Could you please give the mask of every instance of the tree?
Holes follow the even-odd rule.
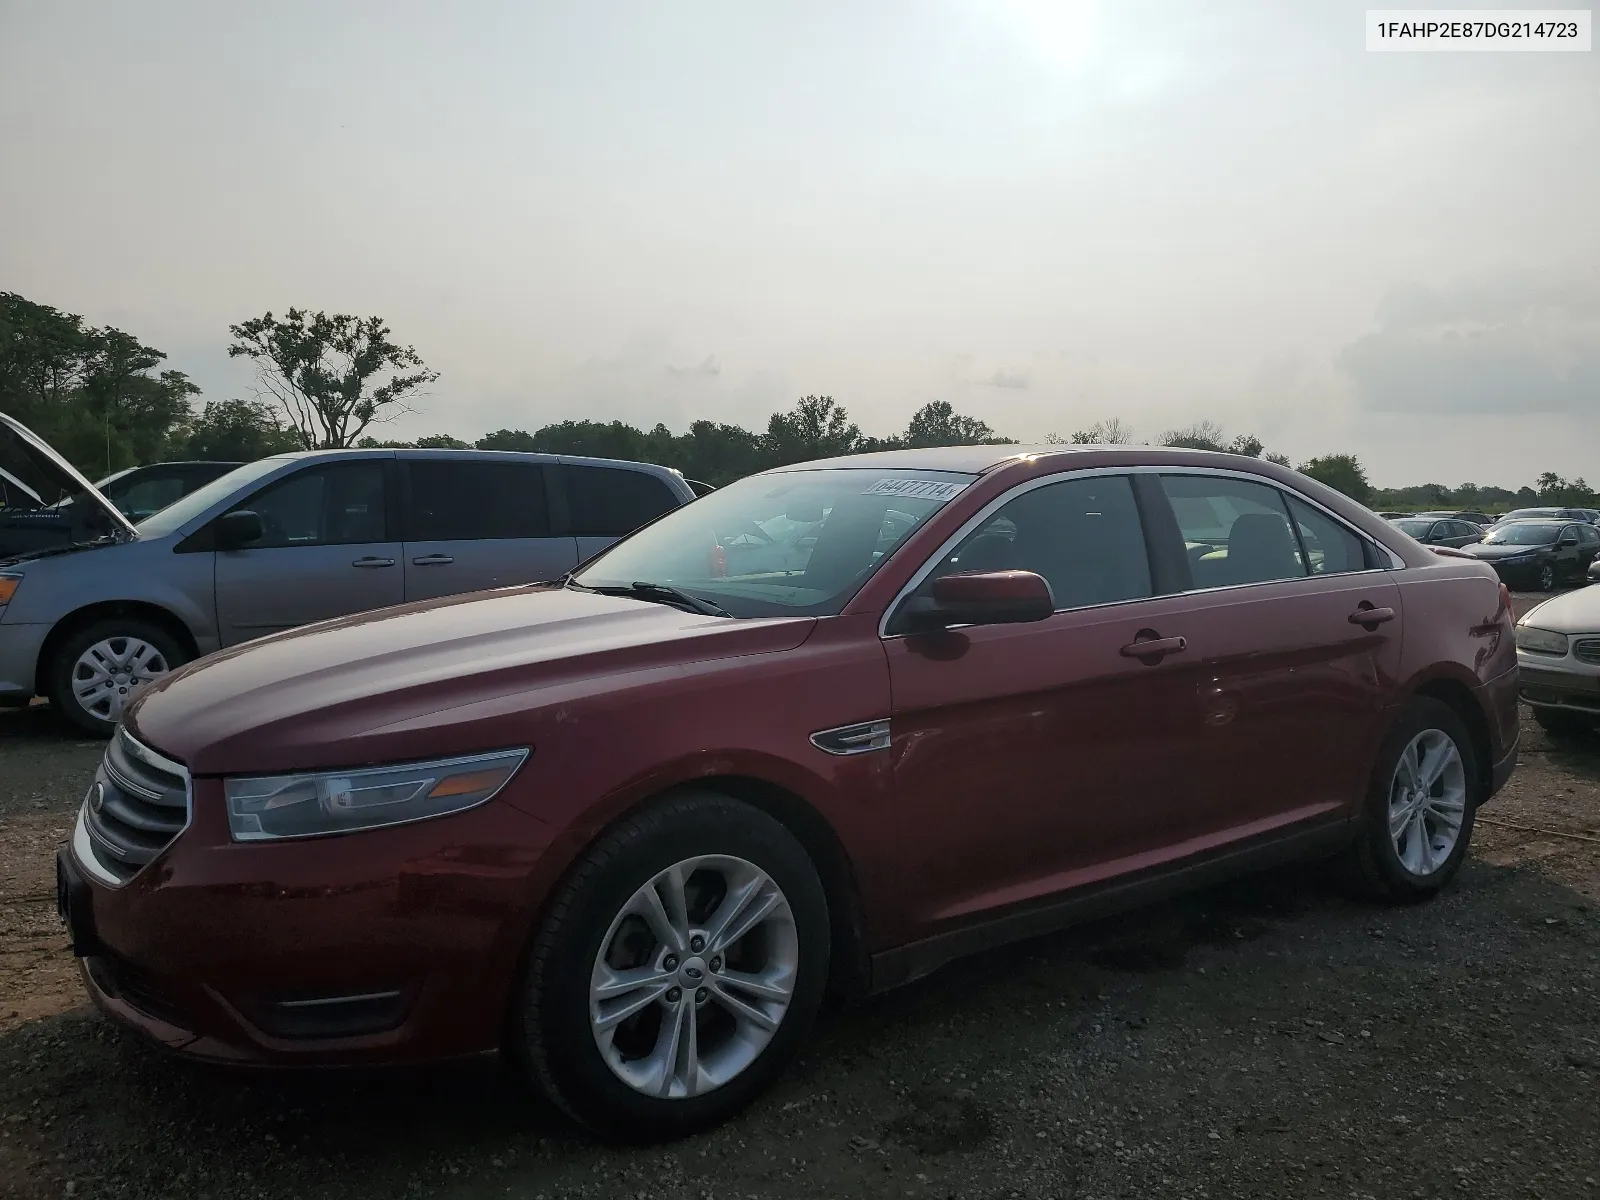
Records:
[[[530,452],[536,450],[536,443],[533,436],[524,430],[501,429],[478,439],[474,444],[477,449],[484,450]]]
[[[985,422],[956,412],[948,401],[939,400],[929,402],[916,412],[910,420],[903,442],[908,448],[923,448],[947,446],[1001,444],[1010,440],[997,437],[993,429]]]
[[[789,413],[774,413],[770,417],[762,448],[769,465],[780,465],[851,454],[857,451],[862,438],[860,428],[849,421],[847,412],[829,396],[807,396],[800,400]]]
[[[439,376],[426,368],[414,349],[390,341],[390,331],[381,318],[308,312],[291,308],[281,321],[270,313],[228,328],[235,341],[228,348],[229,357],[247,357],[255,364],[262,391],[280,405],[305,449],[342,448],[354,445],[369,426],[410,410],[407,402]]]
[[[190,419],[189,397],[199,391],[182,371],[158,370],[165,354],[116,328],[88,328],[79,316],[26,300],[16,293],[0,293],[0,409],[25,423],[91,478],[162,456],[170,440]]]
[[[1285,468],[1291,468],[1291,461],[1287,456],[1279,454],[1267,453],[1262,456],[1264,460]]]
[[[1066,440],[1069,444],[1089,445],[1131,445],[1135,443],[1134,430],[1118,416],[1096,422],[1087,428],[1072,432]],[[1052,444],[1064,444],[1057,434],[1051,434],[1046,439]]]
[[[1364,504],[1372,495],[1373,490],[1357,457],[1349,454],[1333,454],[1310,459],[1299,467],[1300,472]]]
[[[300,448],[298,440],[291,431],[285,429],[270,406],[257,401],[233,399],[224,401],[208,401],[199,415],[192,418],[174,443],[173,451],[180,457],[197,460],[230,461],[251,461]]]
[[[1225,449],[1225,433],[1222,425],[1210,420],[1203,420],[1186,427],[1170,430],[1161,436],[1161,446],[1219,451]]]
[[[417,448],[430,449],[467,449],[472,448],[469,443],[447,434],[435,434],[418,438],[414,444]]]

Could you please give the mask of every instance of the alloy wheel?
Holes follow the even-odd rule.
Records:
[[[1449,734],[1435,728],[1416,734],[1399,757],[1390,785],[1388,812],[1390,838],[1401,865],[1414,876],[1428,877],[1446,865],[1458,842],[1465,817],[1467,793],[1466,769],[1459,749]]]
[[[602,940],[591,971],[589,1014],[593,1037],[613,1075],[636,1091],[655,1098],[680,1099],[704,1094],[734,1079],[757,1059],[781,1026],[790,1005],[800,961],[799,938],[789,904],[777,882],[754,864],[733,856],[709,855],[679,861],[639,888],[614,917]]]
[[[79,657],[72,668],[71,685],[75,699],[84,711],[103,721],[116,722],[132,698],[136,687],[166,674],[172,668],[159,648],[136,636],[109,637],[91,645]]]
[[[1555,570],[1551,564],[1547,563],[1540,568],[1539,583],[1540,591],[1550,591],[1554,589],[1555,583]]]

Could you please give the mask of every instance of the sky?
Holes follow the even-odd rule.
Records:
[[[1025,441],[1120,416],[1143,438],[1207,418],[1294,458],[1355,452],[1376,483],[1529,483],[1542,470],[1600,480],[1600,62],[1594,54],[1384,54],[1365,51],[1364,4],[1323,0],[1157,3],[1146,0],[751,0],[648,2],[233,0],[0,0],[0,287],[125,330],[162,349],[214,399],[255,394],[249,368],[226,355],[228,325],[286,307],[380,315],[441,377],[387,436],[479,433],[580,417],[683,428],[700,417],[757,427],[803,394],[831,394],[868,433],[889,434],[934,398]]]

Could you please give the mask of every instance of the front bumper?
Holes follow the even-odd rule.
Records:
[[[1583,669],[1570,669],[1578,664],[1570,658],[1559,660],[1519,652],[1519,697],[1533,707],[1566,709],[1600,717],[1600,666]]]
[[[0,699],[23,701],[31,700],[35,696],[40,652],[50,629],[49,625],[25,623],[8,624],[0,623]]]
[[[520,958],[547,882],[542,873],[554,830],[499,799],[465,813],[382,830],[273,844],[235,844],[228,837],[220,781],[200,779],[194,783],[190,826],[124,886],[113,886],[83,858],[93,854],[80,825],[62,864],[74,911],[69,922],[87,991],[104,1013],[174,1051],[209,1061],[258,1065],[348,1065],[432,1061],[497,1049]]]

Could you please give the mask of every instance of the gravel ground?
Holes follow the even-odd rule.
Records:
[[[0,1196],[35,1197],[539,1197],[1008,1197],[1600,1197],[1600,739],[1556,747],[1526,720],[1521,768],[1480,821],[1473,855],[1452,890],[1430,905],[1396,911],[1351,903],[1308,871],[1278,872],[1112,922],[973,958],[903,990],[826,1017],[799,1066],[745,1116],[716,1132],[666,1148],[614,1149],[579,1140],[491,1062],[416,1072],[263,1076],[200,1068],[164,1057],[87,1011],[54,914],[52,862],[98,753],[35,711],[0,715]]]

